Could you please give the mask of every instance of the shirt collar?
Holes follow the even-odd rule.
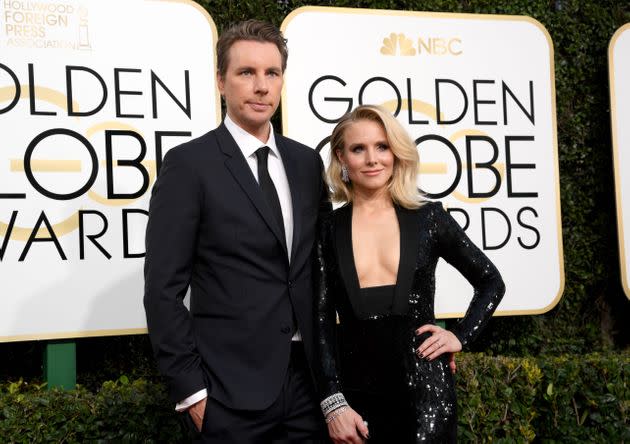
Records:
[[[241,150],[245,158],[253,156],[257,149],[263,146],[268,146],[273,154],[276,158],[281,158],[279,154],[275,139],[274,131],[271,122],[269,123],[270,129],[269,137],[267,143],[264,143],[240,127],[226,114],[224,121],[225,126]]]

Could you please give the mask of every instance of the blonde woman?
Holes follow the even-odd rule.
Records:
[[[419,159],[416,147],[400,124],[384,109],[374,106],[360,106],[342,118],[332,133],[328,176],[334,200],[346,204],[337,210],[322,224],[318,249],[319,264],[318,327],[321,370],[320,389],[323,400],[321,404],[332,440],[336,443],[360,443],[369,437],[371,443],[455,442],[456,438],[456,401],[453,375],[449,369],[449,358],[476,337],[492,315],[506,290],[496,266],[474,245],[440,203],[421,201],[416,184]],[[443,258],[457,269],[474,287],[474,296],[464,318],[451,331],[435,326],[434,307],[435,269],[439,258]],[[336,326],[336,312],[341,322]]]

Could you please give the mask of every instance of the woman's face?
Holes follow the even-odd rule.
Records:
[[[378,123],[370,120],[359,120],[348,127],[343,134],[344,144],[344,149],[336,153],[341,163],[347,166],[350,180],[355,191],[373,192],[386,188],[393,173],[394,159],[384,128]]]

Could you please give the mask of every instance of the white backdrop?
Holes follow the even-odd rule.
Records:
[[[131,333],[147,331],[142,301],[143,291],[144,234],[150,189],[155,179],[157,146],[161,145],[162,155],[169,149],[216,126],[220,119],[220,106],[215,84],[214,46],[217,38],[214,22],[202,8],[191,1],[112,0],[18,1],[7,0],[0,3],[0,283],[0,341]]]
[[[615,177],[617,216],[617,225],[618,231],[620,264],[622,283],[626,296],[630,299],[630,158],[630,22],[621,27],[612,37],[609,47],[609,66],[611,105],[611,112]]]
[[[347,111],[361,103],[382,104],[394,113],[418,143],[421,161],[419,184],[423,190],[446,205],[471,238],[499,267],[507,286],[507,293],[496,314],[533,314],[548,311],[557,303],[563,292],[564,280],[558,174],[553,48],[549,34],[540,23],[528,17],[450,14],[316,7],[305,7],[292,12],[281,26],[288,40],[290,57],[282,103],[284,133],[312,147],[319,147],[326,164],[330,153],[327,139],[338,119]],[[436,315],[443,317],[462,316],[473,294],[468,283],[446,263],[441,260],[437,270]]]

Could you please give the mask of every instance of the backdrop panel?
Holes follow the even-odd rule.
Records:
[[[290,59],[283,98],[283,126],[285,134],[319,150],[327,163],[329,154],[329,137],[334,125],[344,113],[361,104],[381,104],[394,113],[416,141],[420,154],[419,186],[429,197],[441,200],[474,241],[497,265],[506,280],[507,293],[496,314],[533,314],[548,311],[560,300],[564,286],[556,125],[553,47],[549,34],[539,22],[524,16],[470,15],[316,7],[304,7],[286,17],[282,27],[289,42]],[[441,317],[462,316],[473,293],[466,281],[446,263],[440,261],[437,272],[436,314]]]
[[[617,222],[619,245],[619,254],[622,283],[626,296],[630,299],[630,191],[630,34],[630,22],[621,27],[612,37],[609,47],[609,70],[613,151],[616,194]]]
[[[145,331],[146,325],[142,303],[144,239],[150,190],[165,151],[212,128],[220,120],[220,104],[215,84],[214,46],[218,35],[213,21],[203,9],[191,1],[152,1],[146,0],[87,1],[3,0],[0,4],[0,222],[0,341],[133,333]]]

